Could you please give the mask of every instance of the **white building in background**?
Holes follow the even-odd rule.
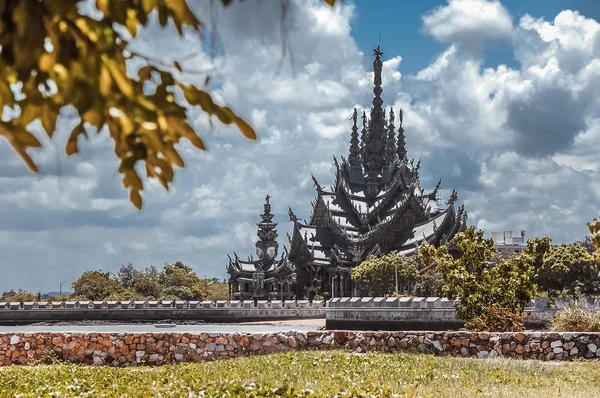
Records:
[[[519,253],[524,251],[526,247],[525,236],[525,231],[502,231],[500,232],[492,232],[492,238],[496,246],[499,251],[512,252]]]

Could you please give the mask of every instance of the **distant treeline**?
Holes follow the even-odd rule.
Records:
[[[130,263],[121,266],[119,270],[115,273],[99,271],[86,271],[76,280],[72,284],[72,294],[56,294],[51,296],[20,290],[10,290],[2,294],[1,301],[29,301],[52,300],[171,300],[225,300],[229,298],[227,281],[216,278],[199,278],[190,267],[178,261],[173,264],[166,264],[160,272],[155,266],[150,266],[143,269],[137,269]]]

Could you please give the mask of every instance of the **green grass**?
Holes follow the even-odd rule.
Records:
[[[8,367],[0,369],[0,396],[40,397],[49,396],[71,396],[112,397],[125,396],[144,397],[151,396],[174,397],[212,396],[312,396],[308,389],[316,396],[341,396],[462,397],[482,396],[541,397],[591,397],[600,395],[600,362],[550,363],[501,359],[481,360],[410,354],[378,354],[358,355],[340,351],[320,352],[313,351],[261,356],[200,364],[183,364],[158,367],[118,368],[59,365],[32,367]]]

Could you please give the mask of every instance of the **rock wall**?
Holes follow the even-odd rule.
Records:
[[[59,358],[66,361],[98,365],[122,366],[153,365],[191,361],[198,362],[295,350],[349,349],[358,353],[374,351],[391,352],[408,351],[462,357],[490,358],[500,356],[524,359],[529,358],[543,360],[570,360],[578,358],[600,359],[600,333],[549,333],[535,332],[527,333],[411,332],[382,332],[316,331],[307,333],[295,332],[267,334],[154,333],[34,333],[0,334],[0,365],[28,364],[53,350]]]

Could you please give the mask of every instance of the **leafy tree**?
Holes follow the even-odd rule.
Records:
[[[430,270],[421,275],[418,281],[415,286],[415,295],[421,297],[438,297],[442,296],[442,281],[438,273],[434,270]]]
[[[165,289],[172,287],[187,287],[191,292],[191,298],[198,300],[203,299],[206,295],[203,284],[196,274],[191,268],[180,261],[178,261],[173,264],[167,264],[159,274],[158,279],[161,285]]]
[[[144,273],[138,277],[135,281],[133,286],[133,290],[141,297],[151,299],[157,299],[160,297],[162,289],[157,277]]]
[[[145,165],[146,178],[156,178],[167,190],[173,179],[173,166],[184,167],[184,163],[175,146],[184,138],[203,151],[206,145],[187,122],[188,105],[197,106],[210,116],[216,116],[223,124],[233,124],[249,139],[256,139],[255,130],[229,108],[215,104],[209,92],[192,84],[185,84],[176,78],[175,71],[183,72],[184,68],[178,61],[168,66],[134,50],[129,44],[136,38],[141,26],[173,24],[181,36],[185,28],[202,35],[205,24],[189,9],[186,0],[96,0],[97,15],[90,16],[83,13],[85,0],[0,0],[0,96],[3,106],[13,109],[14,118],[0,120],[0,136],[5,137],[31,170],[37,172],[38,168],[27,152],[29,148],[43,146],[27,128],[38,119],[47,135],[52,138],[58,117],[65,107],[76,112],[78,121],[66,144],[66,155],[78,153],[78,138],[94,131],[102,131],[106,127],[115,143],[115,152],[121,163],[119,168],[125,188],[130,190],[130,199],[134,206],[141,208],[143,183],[135,167],[138,161]],[[135,79],[127,72],[127,67],[140,60],[147,65],[138,68]],[[223,7],[231,4],[232,0],[220,0]],[[176,99],[183,94],[186,103]],[[324,0],[332,6],[335,0]],[[154,90],[145,90],[150,85]]]
[[[210,301],[223,300],[229,300],[229,286],[226,280],[220,280],[217,278],[204,278],[200,280],[204,286],[204,290],[206,293],[206,300]]]
[[[419,277],[416,260],[399,254],[395,252],[392,252],[382,257],[371,257],[353,269],[351,277],[358,285],[362,293],[371,296],[381,296],[391,294],[395,291],[396,272],[397,273],[399,290],[410,290]]]
[[[72,283],[74,297],[91,300],[104,300],[114,294],[120,293],[123,289],[116,278],[108,272],[96,271],[85,271],[78,279]]]
[[[550,297],[554,297],[563,294],[576,298],[583,294],[592,294],[597,293],[600,289],[600,265],[594,257],[583,245],[577,244],[564,244],[559,246],[553,246],[545,255],[543,259],[543,263],[538,272],[538,282],[541,288],[547,291]]]
[[[162,291],[163,299],[186,300],[190,300],[195,299],[194,294],[190,288],[186,286],[169,286]]]
[[[20,289],[16,291],[12,290],[3,293],[0,301],[7,302],[29,302],[38,301],[38,294],[28,292]]]
[[[132,287],[137,279],[142,275],[138,270],[137,271],[131,262],[126,265],[122,265],[117,273],[117,277],[120,283],[124,288],[128,289]]]
[[[593,237],[588,235],[584,237],[584,239],[580,241],[576,241],[575,243],[584,246],[588,252],[589,253],[593,255],[596,251],[596,247],[594,245],[594,241]]]
[[[441,276],[443,284],[442,290],[449,299],[459,299],[456,307],[457,315],[466,322],[467,327],[477,329],[485,328],[493,330],[496,326],[507,327],[507,324],[500,324],[496,321],[506,315],[517,322],[510,329],[517,330],[522,329],[522,314],[525,304],[535,295],[535,270],[531,256],[514,256],[496,263],[490,261],[496,252],[493,240],[483,238],[484,232],[472,226],[453,237],[453,242],[463,255],[457,258],[448,254],[447,246],[436,248],[428,244],[423,244],[419,250],[419,257],[424,263],[435,267]],[[535,254],[534,247],[531,251]]]

